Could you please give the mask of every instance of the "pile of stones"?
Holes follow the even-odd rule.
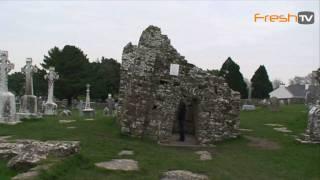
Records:
[[[1,138],[0,145],[0,158],[5,159],[3,160],[8,160],[7,166],[16,170],[27,170],[37,165],[40,161],[45,159],[49,156],[58,157],[65,157],[79,152],[80,148],[80,143],[77,141],[48,141],[42,142],[44,141],[30,140],[8,140],[5,138]]]

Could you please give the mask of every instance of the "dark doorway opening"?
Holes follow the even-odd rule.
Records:
[[[195,136],[196,128],[196,116],[197,112],[198,102],[196,98],[187,98],[185,99],[180,101],[177,110],[176,120],[175,120],[173,128],[173,136],[176,140],[177,141],[184,142],[192,144],[196,144]]]

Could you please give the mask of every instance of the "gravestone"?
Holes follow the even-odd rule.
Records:
[[[87,87],[86,94],[86,98],[84,110],[83,108],[81,112],[82,112],[81,116],[82,115],[86,117],[94,117],[95,113],[95,111],[92,107],[91,109],[90,98],[90,84],[87,84],[86,87]]]
[[[312,106],[308,114],[308,123],[307,128],[304,134],[302,134],[302,136],[297,139],[299,141],[303,143],[320,143],[320,101],[318,101],[317,104]]]
[[[270,98],[270,102],[269,106],[270,110],[274,112],[279,111],[280,104],[278,98],[274,97],[272,97]]]
[[[47,74],[43,77],[48,80],[48,97],[47,101],[44,106],[44,114],[47,115],[56,115],[57,113],[57,105],[54,101],[53,99],[54,85],[54,80],[55,80],[59,79],[59,75],[55,72],[55,68],[50,66],[48,74]]]
[[[297,140],[303,143],[320,143],[320,99],[318,99],[316,103],[317,104],[313,104],[309,105],[308,122],[307,128],[304,134],[299,138],[297,138]],[[319,85],[320,83],[320,67],[318,70],[313,72],[313,76],[317,81]],[[318,98],[320,97],[318,96],[317,96]]]
[[[21,98],[20,105],[20,109],[18,114],[20,118],[37,118],[41,117],[37,109],[37,98],[34,94],[33,87],[33,73],[37,72],[38,70],[38,68],[37,67],[32,65],[32,59],[27,57],[26,64],[21,70],[25,75],[25,96],[24,94]]]
[[[8,52],[6,51],[1,51],[0,49],[0,63],[1,61],[0,68],[0,123],[2,123],[15,124],[19,122],[18,118],[16,116],[16,106],[15,97],[12,93],[8,91],[8,72],[12,70],[14,68],[14,64],[10,63],[8,59]]]
[[[114,114],[115,107],[115,103],[114,99],[113,99],[111,94],[108,94],[108,97],[106,101],[106,107],[104,109],[104,115],[111,116],[115,115]]]
[[[242,107],[242,110],[247,111],[251,111],[256,110],[256,108],[254,104],[252,102],[252,90],[251,83],[246,84],[248,85],[248,99]]]

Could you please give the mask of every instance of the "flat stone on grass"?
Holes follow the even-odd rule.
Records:
[[[68,126],[67,129],[76,129],[78,127],[72,126]]]
[[[36,178],[39,174],[39,172],[37,171],[27,171],[29,172],[22,173],[17,175],[12,178],[12,180],[32,180]]]
[[[59,123],[63,124],[67,123],[71,123],[77,121],[75,120],[59,120]]]
[[[195,153],[199,155],[200,155],[200,160],[204,161],[207,160],[212,160],[212,157],[210,152],[206,151],[196,151]]]
[[[209,180],[208,176],[200,174],[193,173],[189,171],[183,170],[172,170],[174,171],[169,171],[164,173],[161,178],[160,180]]]
[[[252,132],[254,130],[250,129],[244,129],[240,128],[239,131],[246,132]]]
[[[274,127],[282,127],[283,125],[282,124],[270,123],[269,124],[265,124],[263,125]]]
[[[134,152],[130,150],[123,150],[117,154],[120,156],[129,155],[134,155]]]
[[[83,120],[87,121],[93,121],[95,119],[89,118]]]
[[[113,159],[113,160],[105,162],[95,163],[95,166],[101,168],[103,168],[108,170],[112,170],[129,171],[135,171],[139,170],[138,163],[137,161],[129,159]]]
[[[19,174],[12,178],[12,180],[32,180],[36,179],[36,177],[41,173],[39,172],[43,170],[45,171],[49,169],[52,165],[53,164],[45,164],[43,165],[39,165],[33,168],[26,172]]]
[[[279,127],[277,128],[272,128],[275,130],[279,132],[288,133],[293,132],[285,127]]]

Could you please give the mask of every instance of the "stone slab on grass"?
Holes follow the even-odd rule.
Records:
[[[76,122],[76,120],[59,120],[59,123],[63,124],[68,123]]]
[[[288,133],[293,132],[285,127],[279,127],[277,128],[273,128],[274,130],[279,132]]]
[[[208,176],[200,174],[193,173],[189,171],[183,170],[172,170],[174,171],[169,171],[164,173],[161,178],[160,180],[209,180]]]
[[[274,127],[282,127],[284,125],[280,124],[272,123],[267,123],[269,124],[265,124],[263,125]]]
[[[210,152],[206,151],[196,151],[195,153],[199,155],[200,155],[200,160],[204,161],[207,160],[212,160],[212,157]]]
[[[130,150],[123,150],[117,154],[120,156],[129,155],[134,155],[134,152]]]
[[[108,170],[112,170],[129,171],[135,171],[139,170],[138,162],[134,160],[128,159],[113,159],[113,160],[105,162],[95,163],[95,166],[101,168],[103,168]]]

